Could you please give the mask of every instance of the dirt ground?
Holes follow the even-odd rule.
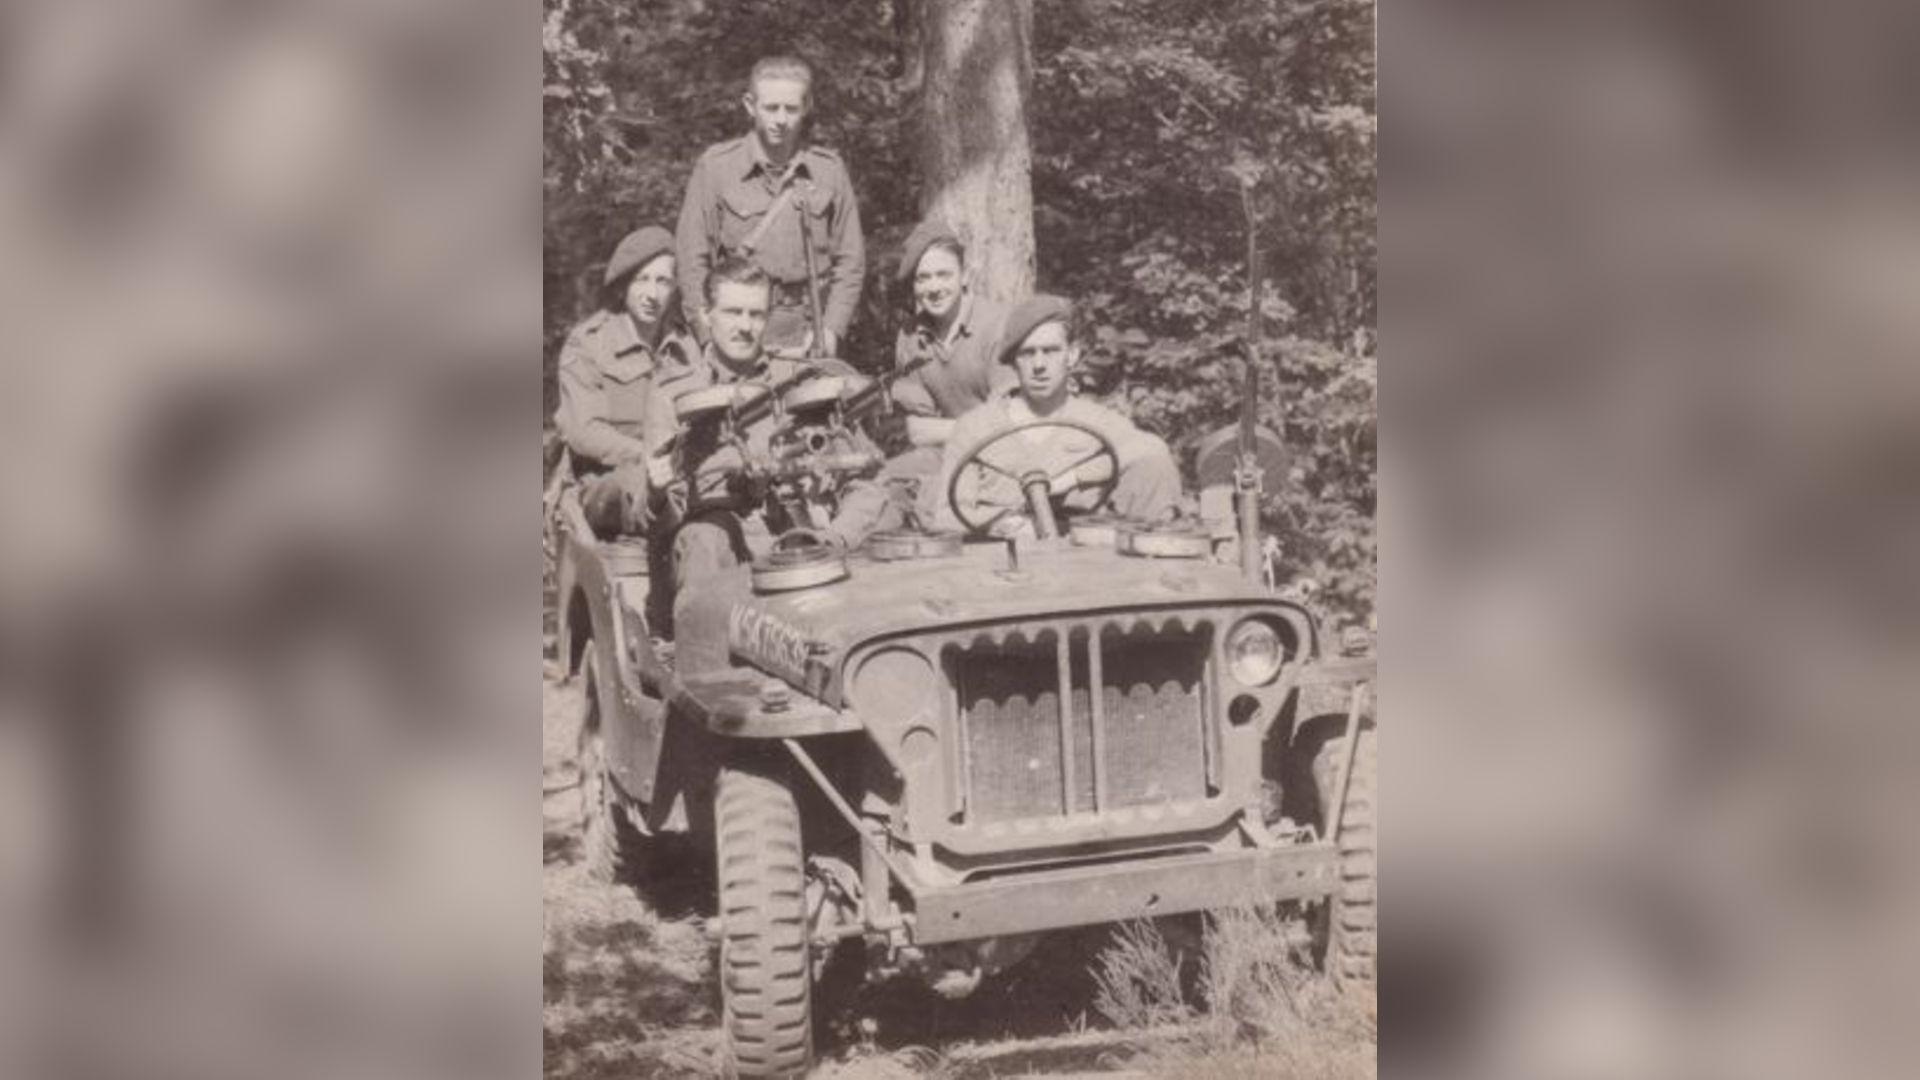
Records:
[[[549,670],[544,697],[544,1059],[546,1080],[605,1080],[634,1077],[710,1077],[720,1075],[719,993],[715,975],[716,947],[704,932],[713,897],[711,868],[691,850],[670,853],[646,888],[601,886],[588,879],[578,861],[575,744],[579,701],[577,689],[555,683]],[[1191,1062],[1140,1056],[1137,1033],[1116,1031],[1097,1014],[1093,961],[1112,940],[1105,929],[1050,936],[1031,958],[961,1002],[949,1002],[910,982],[840,992],[817,1075],[852,1080],[930,1075],[957,1080],[1030,1075],[1126,1077],[1176,1075],[1276,1075],[1256,1062]],[[1329,1073],[1341,1077],[1371,1075],[1370,1069]]]

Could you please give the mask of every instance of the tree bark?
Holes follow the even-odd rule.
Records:
[[[923,59],[919,152],[923,215],[939,214],[959,233],[968,250],[969,269],[976,292],[1011,303],[1031,294],[1035,275],[1030,147],[1026,115],[1032,79],[1032,0],[912,0],[918,5]]]

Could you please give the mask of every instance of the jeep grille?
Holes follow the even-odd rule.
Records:
[[[961,771],[967,795],[967,820],[982,824],[1205,798],[1208,789],[1207,664],[1211,649],[1211,626],[1172,619],[1156,623],[1091,620],[977,635],[946,652],[961,719]]]

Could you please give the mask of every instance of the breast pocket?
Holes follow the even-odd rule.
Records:
[[[609,420],[617,429],[630,434],[640,435],[646,418],[647,400],[651,392],[652,382],[650,371],[645,369],[628,372],[607,372],[604,384],[604,393]]]
[[[735,186],[723,192],[721,200],[720,229],[720,243],[729,252],[739,254],[771,204],[771,197],[764,187],[756,184]]]

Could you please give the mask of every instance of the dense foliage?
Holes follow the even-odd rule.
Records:
[[[1249,344],[1248,219],[1254,220],[1266,267],[1263,419],[1283,434],[1294,456],[1289,476],[1268,478],[1267,525],[1280,537],[1288,565],[1328,587],[1327,601],[1353,615],[1373,609],[1376,379],[1374,0],[1035,0],[1035,85],[1030,110],[1040,287],[1081,300],[1093,348],[1084,383],[1180,446],[1236,416]],[[883,363],[903,302],[883,286],[922,197],[913,162],[914,42],[894,0],[545,0],[547,364],[569,324],[592,306],[597,269],[620,233],[647,220],[672,223],[691,161],[706,144],[742,132],[741,78],[755,57],[778,47],[809,57],[821,71],[815,137],[850,160],[869,240],[870,283],[849,353],[871,367]]]

